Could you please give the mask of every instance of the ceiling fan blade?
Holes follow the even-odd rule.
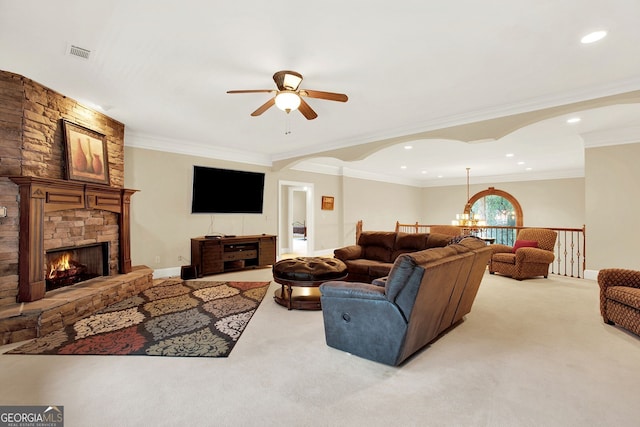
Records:
[[[263,90],[233,90],[227,91],[228,94],[245,93],[267,93],[276,92],[273,90],[269,90],[265,89]]]
[[[315,119],[317,116],[317,114],[309,105],[304,99],[300,98],[300,104],[298,108],[299,111],[303,114],[306,119],[311,120]]]
[[[304,89],[300,91],[300,95],[309,97],[334,101],[345,102],[349,99],[346,94],[335,93]]]
[[[275,104],[275,97],[270,99],[251,114],[251,116],[258,116],[265,112],[268,109]]]

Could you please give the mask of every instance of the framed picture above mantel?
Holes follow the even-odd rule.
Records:
[[[110,185],[109,175],[108,160],[106,142],[106,136],[100,133],[80,125],[64,120],[62,122],[64,134],[64,144],[66,161],[65,174],[66,179],[71,180],[103,184]]]

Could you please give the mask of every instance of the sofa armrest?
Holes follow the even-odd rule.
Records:
[[[386,287],[386,284],[388,280],[388,276],[384,276],[384,277],[377,278],[372,281],[372,285],[382,287]]]
[[[357,282],[335,281],[329,281],[320,285],[319,289],[323,297],[349,298],[377,300],[386,300],[385,289],[386,288],[370,284]]]
[[[599,286],[603,290],[610,286],[623,286],[636,288],[640,288],[640,271],[627,269],[615,268],[611,268],[609,269],[603,269],[599,271],[597,279]]]
[[[553,252],[542,249],[530,247],[521,247],[516,252],[516,263],[551,263],[555,260],[555,255]]]
[[[513,251],[513,247],[511,246],[506,245],[502,244],[491,244],[493,245],[489,245],[492,251],[492,253],[512,253]]]
[[[352,245],[345,247],[334,250],[334,257],[341,260],[349,260],[362,258],[364,253],[364,248],[359,245]]]

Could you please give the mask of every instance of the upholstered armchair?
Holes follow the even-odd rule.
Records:
[[[600,309],[604,322],[611,325],[616,324],[640,336],[640,271],[625,269],[611,268],[600,270],[597,278],[600,289]]]
[[[557,236],[557,232],[549,229],[535,228],[529,228],[525,229],[521,229],[517,235],[514,247],[500,244],[490,245],[493,252],[489,265],[489,270],[490,274],[497,273],[511,277],[518,280],[540,276],[547,278],[548,274],[549,266],[555,259],[554,248]]]

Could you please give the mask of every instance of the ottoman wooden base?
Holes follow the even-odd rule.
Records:
[[[290,309],[309,310],[321,310],[319,286],[323,283],[332,280],[341,280],[347,277],[347,267],[342,261],[333,258],[313,257],[299,257],[280,261],[273,265],[274,281],[281,284],[281,288],[276,290],[274,294],[275,302]],[[301,288],[294,291],[293,287]]]

